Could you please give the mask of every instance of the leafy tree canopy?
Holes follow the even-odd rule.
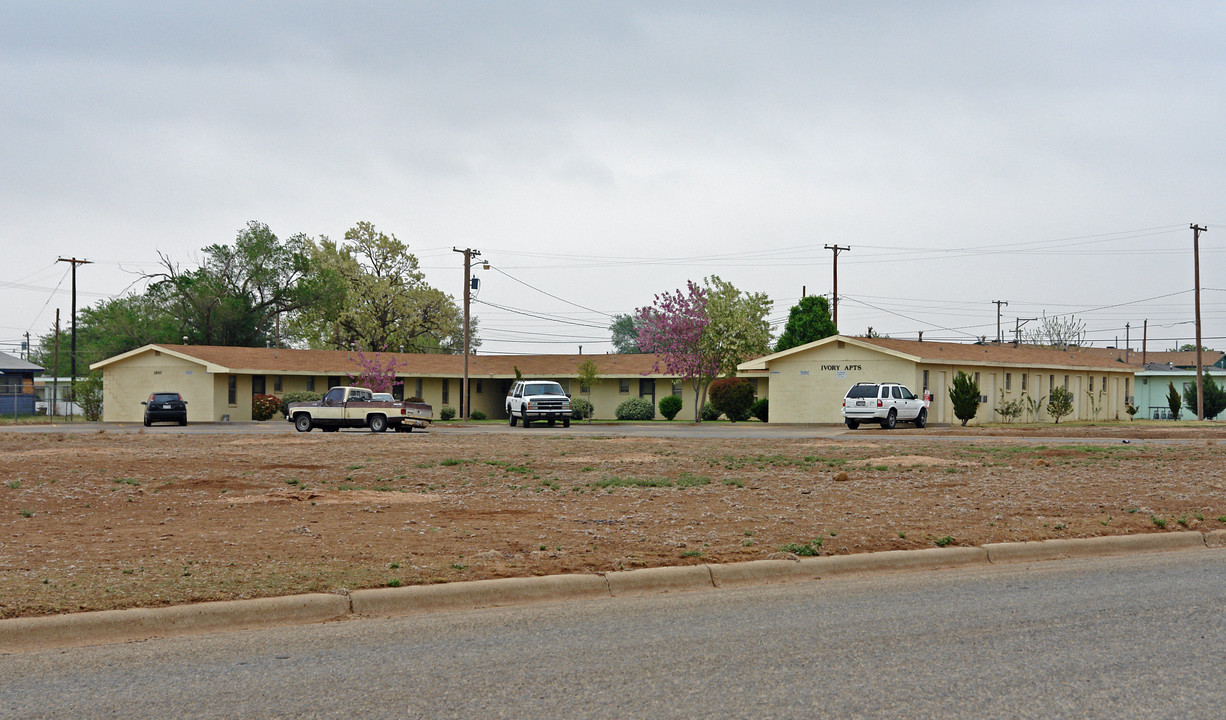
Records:
[[[615,315],[612,323],[609,327],[612,335],[612,340],[615,354],[630,354],[641,353],[638,336],[638,328],[634,316],[621,314]]]
[[[807,296],[791,308],[786,325],[775,346],[776,353],[838,334],[837,330],[830,316],[829,301],[823,296]]]

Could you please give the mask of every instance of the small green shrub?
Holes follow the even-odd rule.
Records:
[[[702,409],[701,416],[703,421],[714,421],[718,419],[721,413],[715,409],[711,402],[706,402]]]
[[[650,401],[643,398],[629,398],[621,403],[617,408],[615,413],[617,420],[638,421],[644,421],[653,420],[655,416],[655,409],[653,405]]]
[[[440,420],[445,421],[453,420],[456,416],[456,409],[450,406],[444,406],[440,408],[439,415]]]
[[[754,392],[752,384],[741,378],[721,378],[711,383],[709,390],[709,396],[714,409],[726,417],[732,422],[747,420],[750,416],[750,409],[754,401]]]
[[[270,419],[282,409],[282,400],[274,395],[264,394],[258,394],[253,396],[252,401],[252,419],[258,421],[266,421]]]
[[[751,415],[760,421],[764,423],[768,422],[769,408],[768,398],[761,398],[754,402],[750,409]]]
[[[588,419],[592,417],[593,413],[593,406],[588,400],[581,398],[572,398],[571,403],[572,409],[571,413],[572,419],[579,420]]]
[[[280,412],[284,415],[288,416],[288,404],[296,402],[314,402],[322,399],[322,394],[311,391],[299,391],[284,394],[280,401]]]
[[[659,403],[659,408],[660,414],[670,421],[673,420],[683,407],[683,402],[681,398],[675,395],[669,395],[662,398]]]
[[[822,538],[816,538],[806,544],[793,543],[780,547],[781,551],[800,556],[816,556],[820,554],[821,549],[823,542]]]
[[[934,539],[935,544],[939,547],[945,547],[953,543],[953,538],[949,535]]]
[[[470,415],[470,419],[475,421],[486,420],[487,416],[484,412],[477,410],[479,411],[472,411]]]

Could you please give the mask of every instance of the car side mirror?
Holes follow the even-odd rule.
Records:
[[[147,405],[147,401],[141,401],[140,405]]]

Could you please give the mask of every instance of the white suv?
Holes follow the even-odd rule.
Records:
[[[562,422],[563,427],[569,427],[572,409],[570,398],[564,391],[559,383],[551,381],[530,380],[515,382],[507,395],[506,408],[510,426],[515,426],[518,420],[522,420],[524,428],[528,428],[533,420],[546,420],[551,428],[558,421]]]
[[[916,428],[925,428],[927,419],[927,403],[904,386],[896,383],[858,383],[849,389],[843,401],[842,415],[848,428],[854,430],[858,428],[861,422],[878,421],[883,429],[893,429],[898,422],[912,422]]]

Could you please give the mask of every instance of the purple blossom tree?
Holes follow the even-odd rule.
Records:
[[[381,353],[377,352],[372,356],[366,355],[359,346],[355,346],[358,364],[362,370],[359,374],[347,373],[351,383],[369,389],[373,392],[392,392],[394,387],[403,384],[396,377],[396,368],[404,366],[393,356],[389,356],[385,363]]]
[[[660,355],[651,371],[658,373],[661,359],[667,372],[681,377],[690,383],[694,390],[695,422],[701,422],[701,410],[705,400],[707,387],[719,372],[719,361],[704,350],[703,336],[710,323],[705,290],[688,280],[688,293],[678,290],[673,293],[657,294],[651,306],[636,309],[635,318],[638,328],[639,347],[644,352]]]

